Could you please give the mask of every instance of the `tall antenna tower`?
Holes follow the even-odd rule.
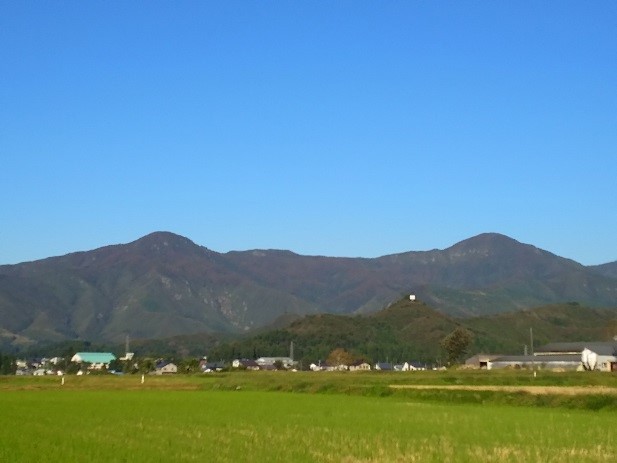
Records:
[[[125,340],[125,356],[119,359],[122,360],[132,360],[134,353],[130,352],[129,340],[129,336],[127,333]]]

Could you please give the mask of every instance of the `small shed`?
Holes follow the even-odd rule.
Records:
[[[488,363],[497,358],[501,357],[503,354],[485,354],[481,353],[473,356],[469,358],[465,361],[465,368],[476,368],[485,369],[488,367]]]

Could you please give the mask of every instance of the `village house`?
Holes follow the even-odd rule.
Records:
[[[354,362],[350,365],[349,366],[349,371],[370,371],[371,369],[371,365],[365,361],[361,360]]]
[[[321,364],[312,363],[309,365],[309,369],[312,371],[323,371]]]
[[[178,367],[174,363],[165,361],[161,361],[156,364],[155,369],[155,374],[157,375],[176,374],[178,371]]]
[[[256,361],[260,368],[270,366],[274,366],[279,361],[284,368],[289,369],[295,367],[297,362],[294,362],[292,358],[288,357],[259,357]]]
[[[393,368],[398,371],[415,371],[426,370],[426,366],[425,365],[418,362],[404,362],[403,364],[394,366],[396,367]]]
[[[236,359],[232,361],[232,368],[241,368],[243,369],[255,371],[260,369],[259,365],[255,360],[249,359]]]
[[[317,364],[313,363],[308,367],[312,371],[345,371],[349,368],[345,365],[331,365],[327,363],[323,362],[324,363],[320,362]]]
[[[205,358],[200,364],[200,369],[203,373],[220,372],[224,370],[225,369],[225,365],[222,361],[218,362],[208,361]]]
[[[385,362],[379,362],[375,364],[374,369],[378,371],[392,371],[393,369],[393,367],[391,363]]]

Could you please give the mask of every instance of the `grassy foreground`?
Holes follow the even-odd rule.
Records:
[[[401,380],[401,375],[348,375],[272,373],[248,373],[189,377],[146,377],[143,385],[138,377],[91,376],[87,377],[67,377],[64,385],[56,378],[0,378],[0,461],[127,462],[211,461],[230,462],[434,462],[450,461],[473,462],[489,461],[512,462],[617,462],[617,436],[613,430],[617,415],[613,407],[602,407],[600,411],[566,408],[560,406],[540,407],[501,405],[494,398],[471,400],[460,392],[433,392],[425,397],[417,392],[390,390],[387,384]],[[448,374],[407,377],[407,382],[451,384],[510,383],[522,380],[514,376],[478,376]],[[587,377],[587,383],[597,381],[604,386],[614,387],[614,376]],[[579,386],[579,377],[574,376],[566,383]]]

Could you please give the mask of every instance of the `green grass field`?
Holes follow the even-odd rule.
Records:
[[[238,462],[441,462],[445,461],[556,462],[617,462],[616,412],[614,407],[602,407],[600,411],[559,406],[502,405],[491,397],[472,400],[458,392],[423,395],[406,391],[390,391],[386,385],[402,379],[400,375],[363,375],[295,374],[281,373],[236,374],[186,377],[148,377],[142,386],[139,377],[90,376],[86,377],[67,377],[64,386],[57,377],[0,379],[0,462],[60,461],[65,462],[138,462],[203,461]],[[472,384],[479,381],[474,375],[448,373],[440,375],[415,376],[412,382]],[[522,379],[503,375],[493,377],[489,382],[501,384]],[[591,379],[614,388],[614,376],[604,375]],[[578,376],[564,382],[578,385]],[[614,403],[616,396],[606,396],[606,400]]]

